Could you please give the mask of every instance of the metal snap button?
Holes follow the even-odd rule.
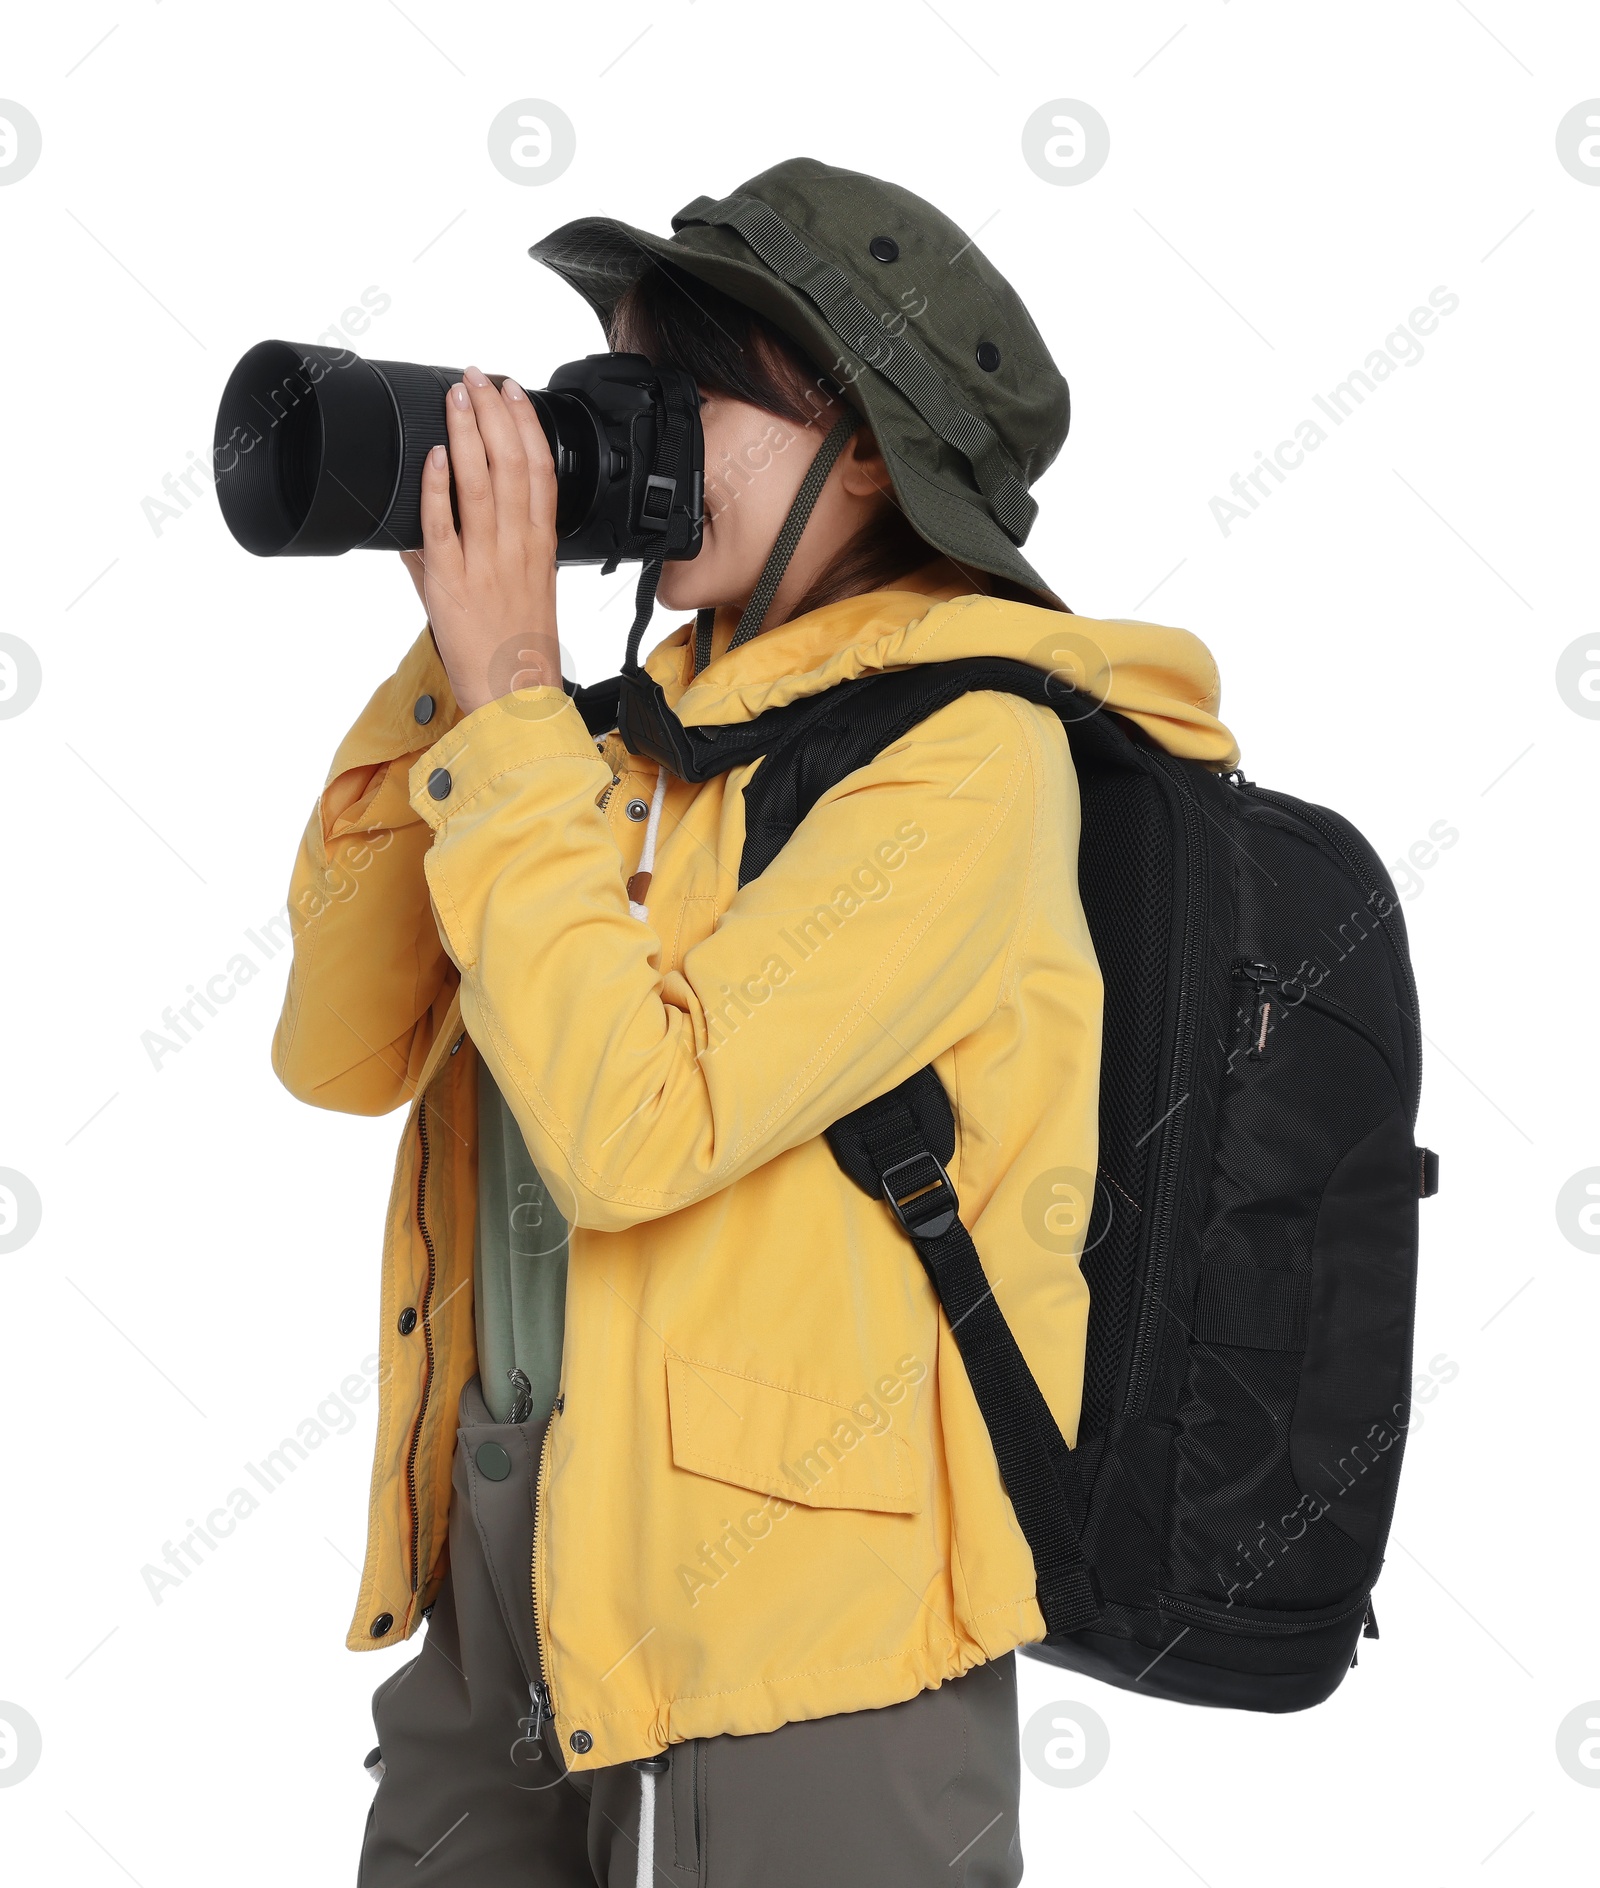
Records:
[[[487,1479],[498,1482],[508,1478],[512,1468],[511,1458],[503,1446],[493,1441],[485,1441],[475,1450],[474,1461],[480,1473]]]
[[[637,798],[629,801],[625,809],[626,817],[631,821],[638,822],[646,820],[649,814],[649,806],[647,802]]]

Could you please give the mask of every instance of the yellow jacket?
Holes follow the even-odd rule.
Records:
[[[628,910],[656,765],[594,741],[559,690],[528,690],[460,717],[427,629],[339,747],[292,876],[294,959],[273,1065],[291,1091],[316,1105],[370,1115],[408,1104],[383,1246],[380,1405],[365,1568],[348,1644],[362,1650],[411,1634],[443,1575],[457,1395],[474,1370],[475,1053],[483,1054],[572,1227],[561,1398],[540,1467],[532,1601],[563,1754],[578,1770],[633,1759],[681,1740],[892,1704],[1044,1634],[1032,1568],[954,1341],[915,1251],[886,1210],[844,1179],[820,1135],[833,1120],[932,1062],[958,1114],[952,1177],[999,1302],[1066,1436],[1077,1428],[1088,1293],[1039,1177],[1095,1169],[1102,985],[1076,890],[1077,791],[1066,737],[1049,711],[991,692],[959,698],[822,798],[774,863],[736,896],[747,766],[697,786],[669,779],[646,922]],[[949,566],[805,616],[715,660],[690,686],[687,626],[656,649],[648,664],[687,723],[727,724],[877,669],[997,653],[1069,672],[1172,751],[1224,768],[1236,760],[1208,651],[1184,630],[1073,617],[940,586]]]

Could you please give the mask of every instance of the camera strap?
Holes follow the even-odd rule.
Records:
[[[726,767],[711,759],[707,735],[754,739],[755,730],[699,730],[685,727],[666,699],[664,691],[638,661],[642,639],[653,615],[657,586],[670,546],[664,546],[643,562],[636,592],[636,609],[617,686],[617,728],[629,750],[655,759],[679,778],[697,782]],[[828,475],[862,418],[852,409],[846,409],[828,432],[797,493],[737,627],[730,648],[752,639],[758,632]],[[694,642],[694,674],[709,662],[713,611],[698,612]],[[671,444],[669,427],[664,427],[658,463],[663,463]],[[591,708],[604,711],[597,691]]]
[[[861,425],[861,416],[848,406],[826,435],[798,491],[730,641],[728,649],[739,647],[759,634],[772,601],[827,478],[849,440]],[[693,674],[698,675],[711,661],[712,611],[700,611],[696,621]]]
[[[666,369],[659,373],[659,388],[663,412],[648,486],[665,487],[668,506],[659,523],[660,538],[643,560],[636,596],[635,618],[629,634],[623,668],[624,676],[642,673],[638,659],[640,643],[653,613],[656,589],[665,560],[688,550],[702,528],[700,482],[697,474],[692,505],[686,491],[679,495],[686,445],[698,420],[698,396],[690,377],[681,370]]]
[[[642,638],[654,612],[655,595],[665,558],[663,553],[657,553],[643,562],[636,590],[635,615],[626,647],[623,669],[624,677],[644,673],[638,659],[638,652]]]

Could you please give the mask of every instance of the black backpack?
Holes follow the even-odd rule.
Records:
[[[1070,739],[1082,802],[1079,887],[1105,986],[1099,1170],[1082,1263],[1091,1298],[1078,1446],[1069,1450],[992,1296],[945,1169],[956,1140],[948,1100],[930,1068],[835,1124],[827,1138],[845,1174],[892,1209],[924,1261],[950,1321],[1035,1565],[1048,1638],[1027,1652],[1165,1700],[1270,1711],[1302,1709],[1330,1695],[1375,1627],[1370,1596],[1381,1566],[1408,1424],[1419,1199],[1437,1190],[1437,1157],[1413,1144],[1422,1040],[1403,922],[1390,877],[1359,833],[1334,814],[1166,754],[1129,722],[1025,663],[981,657],[865,677],[728,728],[684,728],[642,669],[576,694],[585,719],[694,782],[761,756],[746,790],[741,885],[761,873],[821,795],[957,696],[987,688],[1054,708]]]

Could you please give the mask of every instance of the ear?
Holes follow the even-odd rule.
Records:
[[[840,460],[840,478],[844,491],[853,497],[864,498],[875,496],[892,497],[892,486],[885,460],[871,429],[862,425],[852,436]]]

